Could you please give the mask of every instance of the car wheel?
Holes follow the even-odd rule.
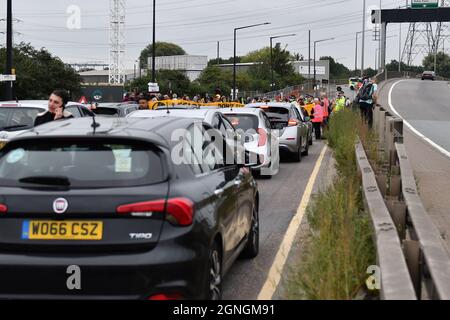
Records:
[[[249,259],[254,258],[258,255],[259,251],[259,217],[258,210],[259,209],[255,208],[253,210],[251,227],[249,236],[248,237],[248,241],[244,249],[241,254],[241,257]]]
[[[298,150],[296,151],[298,152],[293,153],[293,160],[296,162],[301,162],[302,155],[301,148],[301,143],[300,146]]]
[[[207,296],[209,300],[221,300],[222,296],[222,263],[221,256],[218,244],[215,242],[210,252],[209,258],[208,271],[209,275],[207,283],[208,287],[207,288]]]
[[[304,156],[308,156],[309,154],[309,144],[307,143],[305,147],[305,151],[301,154]]]

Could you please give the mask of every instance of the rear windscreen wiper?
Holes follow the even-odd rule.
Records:
[[[29,125],[10,125],[12,126],[7,126],[0,128],[1,131],[5,130],[18,128],[29,127]]]
[[[19,179],[19,182],[25,183],[38,184],[45,185],[66,186],[70,186],[71,184],[69,178],[64,176],[29,176],[31,177],[26,177]]]

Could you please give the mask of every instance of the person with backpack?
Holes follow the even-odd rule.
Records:
[[[361,114],[362,116],[368,124],[370,128],[372,128],[373,122],[373,113],[374,99],[376,98],[377,88],[376,79],[372,80],[369,78],[367,78],[360,90],[357,97],[359,102]]]

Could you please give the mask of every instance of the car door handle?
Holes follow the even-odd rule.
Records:
[[[216,196],[220,196],[224,193],[224,189],[220,188],[218,190],[217,188],[214,192],[214,193]]]

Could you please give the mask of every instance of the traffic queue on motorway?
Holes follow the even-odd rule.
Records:
[[[244,105],[194,105],[179,103],[162,103],[144,111],[133,103],[101,104],[96,106],[68,103],[66,108],[74,118],[53,121],[37,126],[33,125],[37,116],[48,109],[45,101],[0,102],[0,138],[3,146],[0,153],[0,298],[39,298],[148,299],[155,300],[178,299],[221,299],[223,278],[237,258],[255,259],[259,251],[259,210],[260,196],[255,178],[270,178],[278,173],[280,158],[286,156],[297,163],[307,154],[313,142],[313,129],[309,112],[295,102],[267,102]],[[83,287],[78,291],[69,285],[67,269],[74,266],[81,270]]]

